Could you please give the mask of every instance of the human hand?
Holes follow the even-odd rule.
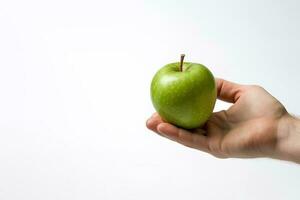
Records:
[[[164,122],[162,118],[156,113],[148,120],[146,124],[149,129],[167,138],[189,147],[197,149],[211,154],[220,158],[236,157],[241,158],[267,157],[290,160],[288,146],[291,143],[290,138],[290,129],[295,119],[290,116],[282,104],[260,86],[246,85],[241,85],[220,79],[216,79],[218,94],[218,99],[234,104],[229,109],[214,113],[207,122],[204,127],[196,129],[190,130],[181,129],[171,124]],[[300,146],[300,137],[297,144]]]

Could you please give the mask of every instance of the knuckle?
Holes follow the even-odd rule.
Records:
[[[227,151],[226,147],[220,142],[222,141],[213,141],[209,143],[208,147],[210,154],[211,154],[215,157],[224,159],[229,157]]]

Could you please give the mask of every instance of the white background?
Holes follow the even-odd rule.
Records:
[[[41,1],[36,0],[18,1],[0,0],[0,200],[33,200],[122,199],[127,200],[178,199],[271,199],[275,200],[284,199],[295,200],[300,198],[300,166],[292,163],[267,159],[234,159],[220,160],[201,152],[184,147],[155,135],[145,128],[145,121],[154,112],[149,95],[149,87],[153,74],[166,63],[177,61],[180,53],[187,53],[187,60],[206,64],[216,76],[240,83],[260,84],[282,102],[291,113],[299,114],[300,68],[299,64],[300,40],[300,1],[259,0],[237,1],[214,1],[187,0],[178,2],[153,0],[145,1],[89,1],[63,0]],[[229,105],[218,102],[215,110],[224,109]]]

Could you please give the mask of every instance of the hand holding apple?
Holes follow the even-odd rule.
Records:
[[[182,129],[166,122],[156,113],[148,120],[146,124],[149,129],[167,138],[189,147],[197,149],[211,154],[219,158],[227,158],[229,157],[242,158],[267,157],[292,161],[300,164],[300,119],[290,115],[281,103],[261,87],[253,85],[241,85],[221,79],[216,79],[218,95],[219,99],[232,104],[228,110],[223,110],[218,112],[214,112],[207,122],[205,127],[191,130]]]

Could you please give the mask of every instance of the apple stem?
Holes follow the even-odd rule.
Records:
[[[186,54],[181,54],[180,65],[180,69],[181,73],[183,70],[183,63],[185,55]]]

